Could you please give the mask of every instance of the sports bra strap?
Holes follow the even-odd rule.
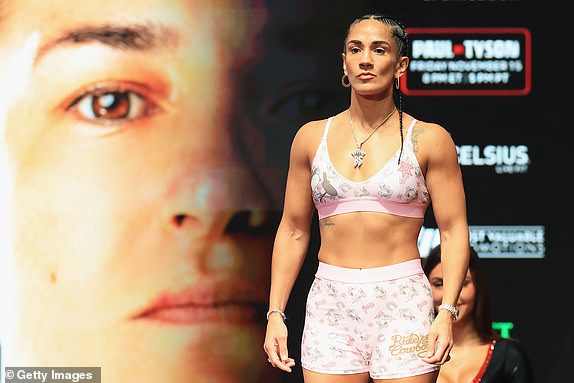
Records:
[[[415,119],[413,119],[411,123],[410,123],[408,128],[406,137],[405,141],[409,142],[411,138],[411,134],[415,124],[416,124],[417,120]]]
[[[323,135],[321,141],[321,142],[326,143],[328,131],[329,131],[330,125],[333,117],[329,117],[325,126]]]

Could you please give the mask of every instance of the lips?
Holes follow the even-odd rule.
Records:
[[[185,289],[174,293],[166,292],[161,294],[148,305],[134,315],[132,319],[160,322],[165,324],[180,325],[188,325],[206,323],[229,323],[244,324],[264,321],[266,309],[265,303],[257,298],[260,293],[249,289],[231,288],[227,286],[215,286],[207,287],[204,285]]]
[[[375,77],[375,74],[374,74],[370,72],[364,72],[360,74],[357,77],[362,80],[367,80]]]

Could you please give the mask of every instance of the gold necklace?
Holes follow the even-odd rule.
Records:
[[[378,126],[372,130],[372,131],[363,141],[359,142],[356,137],[354,128],[350,112],[350,109],[348,109],[348,114],[349,122],[351,129],[357,148],[357,149],[350,153],[353,158],[354,162],[354,167],[359,168],[363,163],[363,159],[367,153],[362,149],[362,146],[381,126],[392,116],[396,109],[396,105],[392,111],[388,114]]]

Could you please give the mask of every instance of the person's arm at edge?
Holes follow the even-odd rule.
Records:
[[[314,210],[310,188],[311,176],[309,152],[309,131],[313,122],[303,126],[297,133],[291,146],[290,163],[286,186],[283,214],[276,235],[273,250],[271,268],[271,282],[269,306],[269,310],[280,310],[284,312],[290,294],[308,250],[311,222]],[[274,312],[269,315],[267,330],[264,348],[268,355],[272,365],[286,371],[290,372],[294,362],[288,355],[287,344],[287,329],[280,313]]]
[[[455,145],[447,131],[435,124],[431,124],[425,130],[428,154],[427,171],[426,175],[427,187],[431,196],[434,215],[440,233],[441,259],[443,271],[444,291],[442,303],[455,306],[457,302],[468,267],[469,257],[469,235],[466,211],[465,193]],[[452,318],[451,313],[445,310],[440,310],[431,327],[428,340],[429,352],[429,357],[424,359],[428,363],[445,363],[453,343],[452,334]]]
[[[532,364],[529,356],[525,348],[522,343],[516,340],[509,340],[509,350],[507,360],[508,364],[507,370],[511,376],[509,382],[512,383],[534,383],[534,373]]]

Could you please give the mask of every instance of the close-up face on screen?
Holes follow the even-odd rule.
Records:
[[[258,36],[265,20],[265,8],[256,2],[162,0],[67,1],[1,0],[0,45],[3,66],[0,123],[2,137],[3,281],[9,288],[2,310],[2,350],[5,366],[101,366],[103,382],[177,382],[247,382],[268,381],[271,369],[261,356],[269,274],[272,232],[268,227],[271,207],[261,171],[264,146],[253,147],[242,138],[248,130],[254,134],[242,110],[239,79],[255,59]]]

